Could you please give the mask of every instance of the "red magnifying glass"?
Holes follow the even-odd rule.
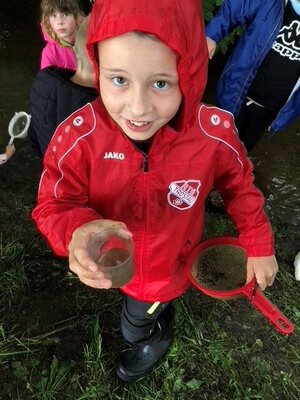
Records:
[[[187,265],[187,272],[192,285],[199,291],[211,297],[218,299],[232,299],[244,296],[250,303],[255,308],[282,334],[288,335],[293,332],[293,325],[270,300],[265,297],[258,287],[255,278],[246,284],[246,271],[247,257],[245,249],[241,246],[237,238],[229,237],[218,237],[203,241],[194,249],[189,258]]]

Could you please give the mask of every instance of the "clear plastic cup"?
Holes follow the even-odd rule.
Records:
[[[89,255],[98,265],[99,270],[105,273],[106,277],[112,281],[112,287],[117,288],[121,287],[128,283],[132,278],[134,273],[133,262],[133,243],[131,238],[126,231],[109,229],[110,230],[105,230],[94,235],[89,240],[87,248]]]

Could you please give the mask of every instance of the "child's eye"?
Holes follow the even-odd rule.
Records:
[[[167,87],[168,83],[166,81],[160,80],[162,81],[158,81],[153,84],[154,87],[158,89],[165,89]]]
[[[124,78],[120,76],[112,78],[113,83],[117,85],[118,86],[124,86],[126,82],[125,78]]]

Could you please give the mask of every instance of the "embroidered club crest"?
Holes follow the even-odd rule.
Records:
[[[180,210],[184,210],[192,207],[196,201],[198,197],[199,193],[199,189],[202,183],[198,180],[183,180],[181,181],[174,181],[170,183],[169,188],[169,192],[167,196],[168,201],[170,205]]]

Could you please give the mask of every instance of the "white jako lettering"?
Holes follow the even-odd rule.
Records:
[[[102,158],[107,159],[124,160],[125,158],[125,157],[124,153],[114,152],[105,152],[104,157]]]

